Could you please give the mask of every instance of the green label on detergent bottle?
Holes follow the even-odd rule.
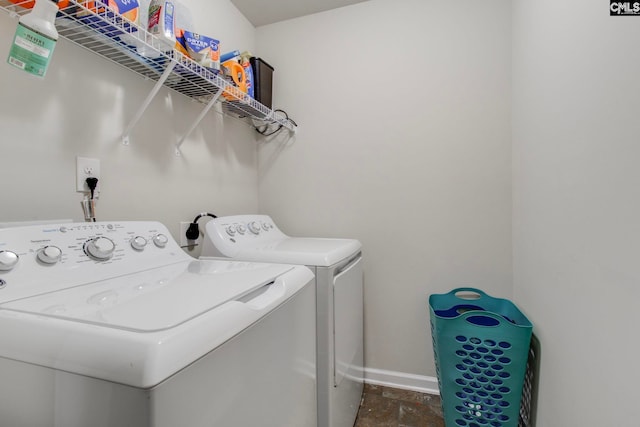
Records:
[[[25,26],[18,24],[15,35],[14,41],[9,54],[8,63],[29,73],[40,77],[44,77],[57,41],[52,39]]]

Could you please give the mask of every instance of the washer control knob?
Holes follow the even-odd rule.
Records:
[[[246,231],[246,227],[243,225],[238,225],[236,229],[239,234],[244,235]]]
[[[263,222],[262,225],[263,230],[265,231],[269,231],[269,224],[265,222]]]
[[[145,250],[144,249],[147,244],[147,239],[141,236],[134,236],[130,241],[131,247],[136,250],[139,251]]]
[[[248,224],[248,228],[251,233],[256,234],[256,235],[260,233],[261,228],[259,223],[257,221],[253,221]]]
[[[225,230],[228,235],[230,236],[234,236],[236,233],[236,231],[233,226],[227,226]]]
[[[0,251],[0,271],[9,271],[15,267],[19,260],[19,256],[14,252],[8,251]]]
[[[61,260],[62,254],[61,249],[55,246],[46,246],[37,251],[37,259],[42,262],[46,264],[55,264]]]
[[[113,255],[116,246],[114,242],[110,239],[106,237],[97,237],[87,241],[84,246],[85,253],[92,258],[98,260],[106,260],[110,259]]]
[[[164,248],[167,244],[169,240],[167,236],[163,234],[158,234],[153,237],[153,242],[156,246],[160,248]]]

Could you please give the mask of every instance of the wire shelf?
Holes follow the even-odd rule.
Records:
[[[101,0],[68,0],[68,4],[61,8],[56,17],[56,28],[60,36],[141,76],[206,105],[208,110],[213,102],[222,102],[224,112],[239,117],[259,120],[284,126],[291,131],[297,130],[295,124],[243,93],[212,70],[202,66],[180,52],[173,49],[165,51],[161,40],[108,8]],[[29,12],[34,0],[0,0],[0,8],[16,18]]]

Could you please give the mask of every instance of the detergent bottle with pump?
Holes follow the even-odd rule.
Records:
[[[19,21],[15,34],[13,44],[10,50],[7,62],[11,65],[23,70],[28,73],[40,77],[44,77],[50,62],[58,37],[58,33],[55,27],[55,18],[58,11],[58,0],[37,0],[31,12],[22,16]]]

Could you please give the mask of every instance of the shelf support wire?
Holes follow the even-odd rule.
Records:
[[[129,138],[130,134],[133,129],[137,124],[150,104],[172,72],[177,63],[174,61],[170,61],[167,67],[164,71],[160,78],[156,83],[152,90],[147,97],[129,124],[123,132],[122,141],[123,145],[129,145]]]
[[[175,148],[175,152],[176,156],[180,156],[180,148],[186,139],[195,129],[203,119],[216,102],[221,94],[223,90],[218,90],[214,95],[186,133],[181,137]]]

